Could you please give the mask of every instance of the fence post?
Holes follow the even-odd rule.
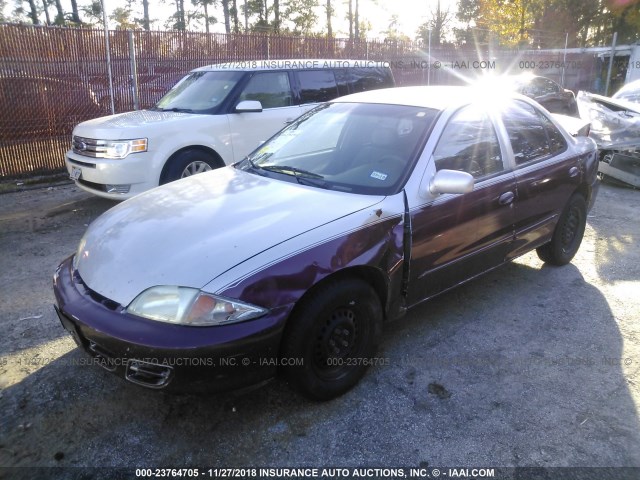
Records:
[[[130,68],[131,72],[130,77],[130,86],[132,93],[133,98],[134,110],[139,110],[140,107],[139,102],[138,86],[137,73],[137,65],[135,51],[135,46],[133,33],[132,29],[128,31],[129,42],[130,64]]]
[[[609,91],[610,81],[612,72],[613,58],[614,60],[616,46],[617,36],[617,32],[614,32],[608,68],[606,81],[604,95],[608,97]]]
[[[562,72],[561,81],[561,85],[564,89],[565,85],[565,77],[566,59],[567,55],[568,39],[568,31],[566,34],[563,61]]]
[[[432,62],[431,55],[431,35],[432,31],[430,28],[428,31],[428,62],[427,81],[427,85],[430,86],[431,76],[431,66]]]
[[[111,60],[110,51],[109,34],[106,11],[105,0],[101,0],[103,14],[103,18],[105,39],[105,45],[107,66],[109,86],[110,102],[111,114],[115,114],[113,82],[112,77]]]

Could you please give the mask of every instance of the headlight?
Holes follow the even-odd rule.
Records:
[[[117,159],[122,159],[126,157],[131,153],[143,152],[147,151],[147,138],[139,139],[116,141],[110,140],[104,141],[103,147],[97,147],[97,151],[102,150],[104,158]]]
[[[86,237],[87,233],[85,232],[79,244],[75,254],[72,260],[72,266],[73,270],[78,270],[79,262],[83,254],[88,258],[88,252],[85,252],[86,241]]]
[[[146,290],[133,300],[127,308],[127,312],[135,315],[154,320],[181,325],[202,326],[224,325],[257,318],[264,315],[268,310],[235,300],[227,299],[191,288],[172,286],[156,286]]]

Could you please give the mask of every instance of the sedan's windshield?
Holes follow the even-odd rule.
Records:
[[[193,113],[205,112],[217,106],[226,98],[243,74],[242,72],[217,71],[215,72],[192,72],[181,80],[161,98],[154,108],[156,110],[179,111]]]
[[[330,103],[321,106],[304,115],[251,154],[239,167],[260,174],[279,177],[288,176],[293,181],[313,186],[357,193],[383,195],[394,193],[404,182],[414,162],[416,156],[437,114],[436,110],[419,107],[380,104]]]

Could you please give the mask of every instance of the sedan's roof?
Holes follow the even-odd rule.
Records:
[[[415,86],[413,87],[401,87],[372,90],[349,95],[333,100],[333,102],[346,102],[392,104],[429,108],[440,110],[469,103],[473,100],[487,96],[488,92],[480,92],[477,87],[455,86]]]

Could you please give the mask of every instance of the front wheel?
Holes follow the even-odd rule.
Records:
[[[169,160],[161,176],[160,184],[165,184],[183,178],[208,171],[223,166],[214,158],[205,152],[198,150],[186,150],[175,155]]]
[[[357,279],[345,279],[324,284],[303,299],[290,320],[286,330],[281,351],[281,358],[286,361],[283,373],[294,386],[305,395],[316,400],[327,400],[338,396],[349,390],[361,379],[371,362],[380,336],[382,321],[382,311],[379,298],[371,286]]]
[[[537,253],[540,259],[549,264],[560,266],[568,264],[576,254],[580,246],[585,231],[587,210],[586,201],[581,194],[574,194],[570,199],[562,214],[561,215],[550,242],[538,248]]]

